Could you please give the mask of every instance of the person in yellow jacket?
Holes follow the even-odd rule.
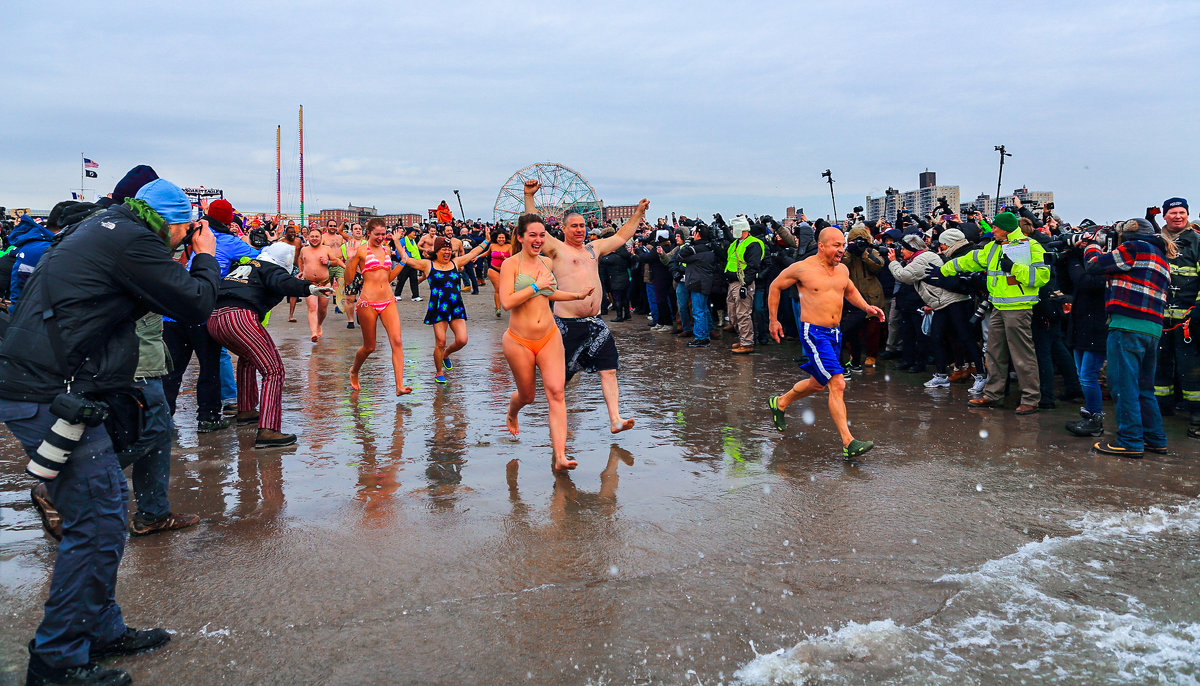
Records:
[[[1031,240],[1020,231],[1017,217],[1008,211],[997,214],[991,226],[993,242],[944,264],[939,271],[944,276],[952,276],[964,272],[986,272],[986,284],[992,309],[988,318],[986,361],[988,379],[981,396],[968,401],[971,407],[1001,407],[1010,363],[1016,372],[1021,395],[1016,413],[1021,415],[1037,413],[1040,396],[1039,372],[1032,334],[1032,308],[1038,301],[1038,289],[1050,280],[1050,270],[1044,260],[1044,250],[1038,242]]]

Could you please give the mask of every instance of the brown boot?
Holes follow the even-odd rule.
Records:
[[[754,346],[744,346],[739,344],[732,349],[732,354],[748,354],[754,352]]]
[[[140,536],[181,529],[193,526],[198,523],[200,519],[198,515],[182,513],[170,513],[161,520],[148,523],[135,515],[132,520],[129,528],[131,535]]]
[[[968,368],[964,366],[961,368],[955,368],[949,375],[949,381],[952,383],[966,382],[972,378]]]
[[[255,423],[257,422],[260,416],[259,411],[251,410],[247,411],[241,411],[236,414],[235,420],[238,425],[243,425]]]
[[[292,434],[286,434],[275,430],[264,428],[260,428],[257,433],[254,448],[259,449],[281,447],[288,446],[296,443],[297,439],[296,435]]]

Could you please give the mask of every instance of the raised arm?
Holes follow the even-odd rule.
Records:
[[[465,265],[469,263],[475,259],[485,251],[489,244],[489,243],[486,239],[464,255],[454,259],[453,262],[456,268],[460,269]]]
[[[596,240],[591,243],[598,257],[614,251],[629,241],[633,236],[644,217],[649,207],[649,201],[643,198],[638,204],[631,218],[612,236]]]
[[[394,252],[398,258],[399,265],[393,268],[396,273],[405,266],[410,267],[425,274],[431,270],[432,266],[430,260],[412,258],[402,245],[397,244],[395,236],[393,236],[392,241]],[[393,275],[390,280],[396,277]]]

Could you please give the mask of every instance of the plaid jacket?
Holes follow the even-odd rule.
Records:
[[[1085,250],[1086,272],[1104,274],[1108,276],[1105,311],[1108,315],[1119,314],[1161,325],[1166,307],[1171,279],[1170,270],[1165,255],[1165,245],[1160,237],[1150,236],[1125,241],[1117,249],[1104,254],[1098,245],[1089,245]]]

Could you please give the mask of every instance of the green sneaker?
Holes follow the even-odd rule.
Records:
[[[857,457],[867,452],[873,448],[874,443],[870,441],[862,441],[855,439],[843,448],[843,456],[847,458]]]
[[[781,432],[785,431],[786,427],[785,411],[778,409],[778,402],[779,396],[773,396],[768,399],[768,405],[772,414],[772,418],[775,428]]]

